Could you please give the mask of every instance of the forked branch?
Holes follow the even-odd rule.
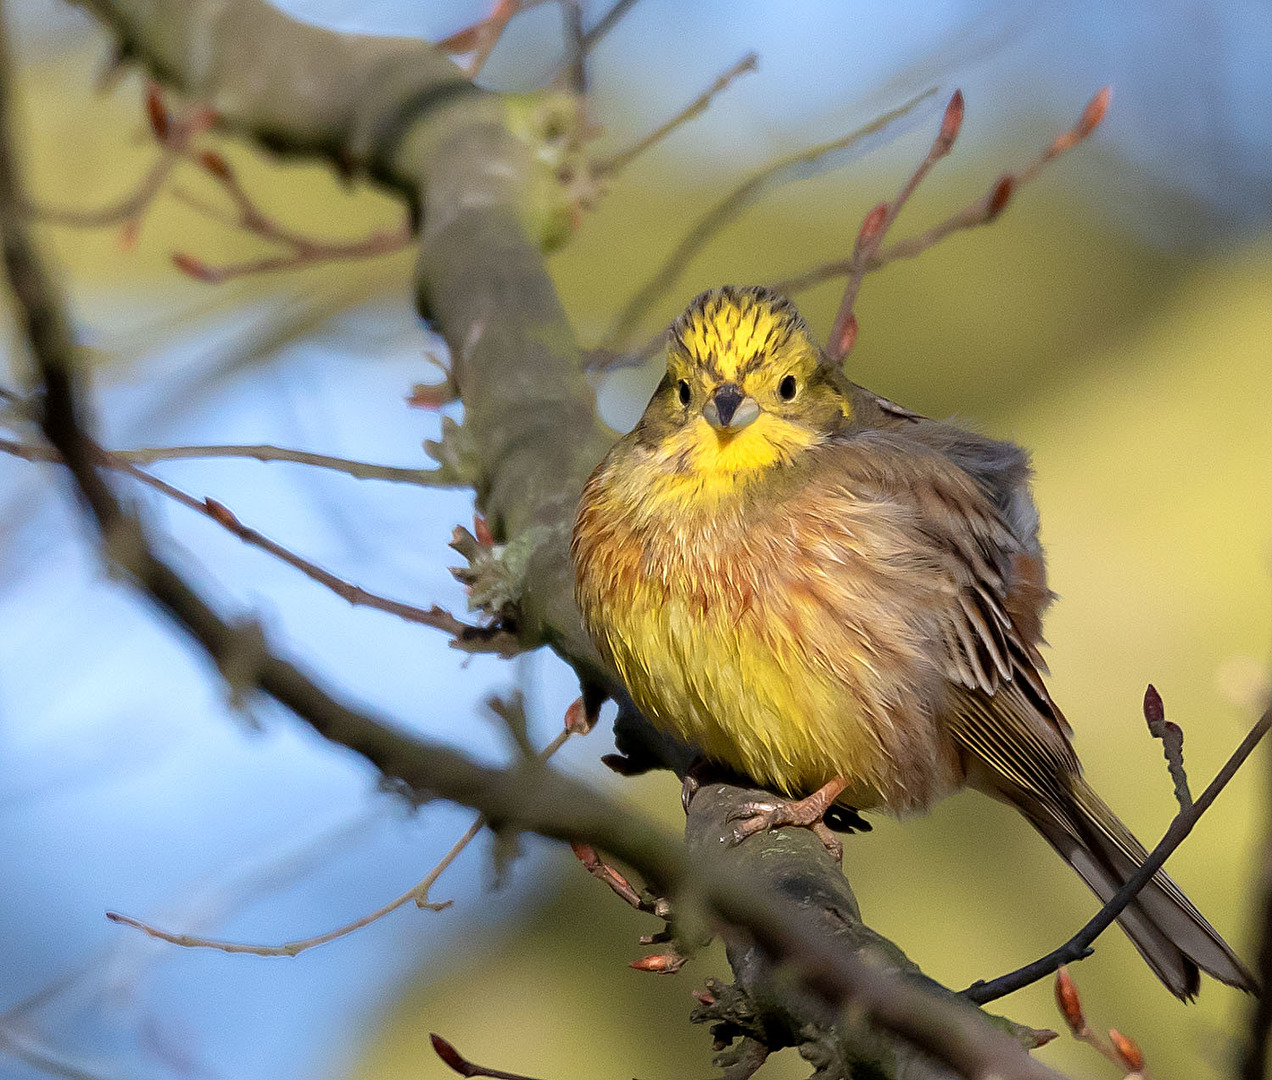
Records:
[[[905,203],[936,162],[949,152],[963,120],[964,104],[961,92],[956,92],[948,105],[936,138],[922,161],[894,199],[877,205],[868,213],[859,230],[852,254],[848,258],[829,262],[804,273],[774,283],[774,288],[789,295],[843,275],[848,278],[830,336],[828,352],[839,360],[855,345],[857,330],[855,303],[864,276],[896,261],[920,255],[952,233],[995,221],[1020,187],[1034,179],[1043,167],[1086,139],[1102,121],[1111,97],[1111,88],[1104,87],[1090,100],[1077,124],[1054,139],[1032,162],[1018,172],[1003,174],[983,197],[918,235],[884,247],[883,242]]]

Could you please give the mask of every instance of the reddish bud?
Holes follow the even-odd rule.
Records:
[[[881,236],[890,206],[887,202],[882,202],[873,208],[865,217],[859,230],[855,245],[855,251],[861,251],[871,244]]]
[[[1076,1035],[1086,1031],[1086,1023],[1077,989],[1066,968],[1062,966],[1057,971],[1055,986],[1055,996],[1058,1008],[1070,1029]]]
[[[565,729],[574,735],[586,735],[592,730],[598,718],[597,714],[589,714],[585,706],[584,698],[580,696],[567,709],[564,720]]]
[[[986,207],[986,221],[991,221],[1001,214],[1009,202],[1014,192],[1015,186],[1015,179],[1013,175],[1007,173],[997,181],[989,196]]]
[[[161,143],[166,143],[171,133],[171,118],[162,99],[160,88],[157,83],[149,82],[147,86],[145,104],[148,121],[157,140]]]
[[[1156,726],[1164,722],[1164,704],[1159,693],[1153,685],[1149,684],[1144,695],[1143,706],[1143,713],[1150,730],[1154,730]]]
[[[478,514],[474,514],[474,534],[479,543],[486,547],[492,547],[495,542],[493,534],[485,518]]]
[[[959,132],[963,121],[965,108],[963,95],[961,90],[956,90],[950,100],[945,111],[937,138],[933,146],[933,156],[943,156],[949,152]]]
[[[204,499],[204,505],[210,517],[218,523],[227,528],[236,530],[241,528],[241,523],[229,508],[209,497]]]
[[[589,845],[579,842],[570,842],[571,849],[576,856],[586,867],[590,868],[601,865],[599,857],[593,848]]]
[[[679,970],[685,962],[685,958],[676,954],[653,954],[630,962],[629,966],[635,970],[659,974],[672,974]]]
[[[125,221],[120,227],[118,235],[118,242],[121,249],[125,251],[132,251],[136,246],[138,241],[141,223],[139,217],[132,217]]]
[[[1145,1066],[1145,1059],[1142,1051],[1134,1039],[1120,1033],[1115,1029],[1109,1029],[1110,1040],[1120,1061],[1129,1072],[1134,1073],[1142,1072]]]
[[[426,384],[418,383],[413,385],[410,395],[405,399],[409,407],[425,409],[437,409],[450,402],[455,400],[455,393],[451,385],[448,381],[436,384]]]
[[[1101,123],[1107,111],[1111,98],[1112,91],[1111,86],[1105,86],[1093,96],[1087,105],[1078,123],[1073,130],[1079,140],[1084,139]]]
[[[454,1071],[464,1076],[473,1076],[476,1070],[449,1042],[432,1032],[430,1038],[434,1051],[443,1062]]]
[[[182,252],[172,253],[171,260],[177,269],[188,276],[200,281],[210,283],[217,283],[220,279],[218,273],[196,257]]]
[[[200,163],[204,169],[219,180],[228,181],[232,179],[232,171],[226,160],[219,152],[209,150],[203,152],[199,158]]]
[[[715,1004],[717,1000],[713,994],[706,990],[694,990],[692,995],[700,1004],[709,1006]]]
[[[842,329],[835,340],[831,342],[831,351],[833,359],[840,359],[847,355],[853,348],[858,335],[858,322],[856,317],[853,313],[847,319]]]

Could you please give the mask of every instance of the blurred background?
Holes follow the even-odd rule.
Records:
[[[915,233],[973,199],[1070,125],[1099,86],[1115,87],[1109,118],[1094,138],[1022,190],[1000,221],[866,279],[853,379],[930,416],[952,415],[1031,447],[1057,603],[1048,621],[1053,692],[1069,716],[1092,782],[1151,847],[1175,810],[1168,778],[1138,708],[1150,680],[1186,733],[1187,766],[1198,790],[1242,737],[1267,689],[1272,620],[1272,242],[1272,9],[1261,3],[698,3],[644,0],[593,51],[591,112],[611,153],[658,125],[751,49],[760,68],[631,167],[550,265],[583,342],[593,345],[697,217],[756,168],[850,129],[930,86],[940,91],[881,137],[767,193],[693,260],[633,336],[642,342],[705,286],[777,280],[848,252],[863,213],[894,192],[926,150],[950,91],[964,89],[968,115],[958,144],[902,215],[895,235]],[[427,1047],[434,1030],[479,1062],[549,1078],[710,1076],[709,1034],[687,1024],[691,990],[726,967],[714,949],[669,979],[629,971],[650,923],[623,907],[560,848],[531,839],[501,877],[482,838],[434,887],[444,913],[406,908],[355,935],[289,960],[178,949],[105,921],[108,908],[179,930],[266,944],[310,936],[361,916],[413,885],[468,825],[469,813],[439,803],[409,812],[360,761],[320,743],[279,710],[231,703],[209,663],[102,568],[57,468],[0,457],[0,926],[0,1076],[388,1078],[450,1075]],[[409,253],[209,286],[176,273],[170,255],[184,251],[216,266],[268,250],[191,210],[175,190],[217,199],[205,176],[179,169],[131,242],[118,229],[41,229],[73,295],[76,326],[92,360],[101,440],[111,447],[268,442],[371,461],[422,467],[441,414],[405,406],[412,384],[436,380],[445,349],[412,315]],[[553,655],[464,658],[436,632],[349,605],[198,516],[136,490],[147,515],[172,537],[172,553],[227,605],[249,610],[340,693],[492,762],[511,752],[481,703],[491,691],[524,690],[534,740],[549,741],[577,687]],[[868,922],[951,987],[998,975],[1056,946],[1096,909],[1084,887],[1013,813],[971,793],[847,843],[846,869]],[[226,461],[163,463],[154,471],[350,580],[409,602],[464,609],[446,540],[472,513],[466,494],[352,479],[288,464]],[[41,204],[92,210],[126,195],[154,158],[137,75],[95,94],[109,42],[86,15],[52,0],[12,0],[32,190]],[[1164,992],[1118,932],[1074,971],[1092,1022],[1134,1035],[1159,1080],[1228,1075],[1250,1003],[1214,982],[1187,1008]],[[1171,862],[1172,875],[1247,957],[1269,786],[1265,754],[1247,766]],[[221,149],[258,200],[288,226],[330,238],[355,238],[401,220],[390,199],[341,187],[324,169],[272,162],[249,146],[205,140]],[[342,30],[440,39],[485,16],[487,2],[286,0],[293,15]],[[505,90],[541,86],[562,63],[560,10],[550,3],[515,20],[480,79]],[[559,764],[677,826],[678,783],[668,775],[620,782],[597,764],[612,739],[606,725],[562,751]],[[596,379],[603,413],[618,428],[632,424],[659,375],[656,362]],[[1061,1027],[1046,983],[998,1003],[1016,1021]],[[1065,1036],[1041,1053],[1060,1068],[1095,1077],[1114,1070]],[[818,334],[828,331],[841,287],[833,282],[798,297]],[[9,327],[6,385],[22,387],[26,369]],[[810,1068],[788,1051],[762,1075],[795,1078]],[[608,5],[584,0],[589,26]]]

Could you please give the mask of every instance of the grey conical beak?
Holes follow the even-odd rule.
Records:
[[[716,389],[703,409],[703,416],[711,426],[719,430],[737,431],[747,426],[759,416],[760,410],[758,403],[752,398],[745,396],[735,383],[724,383]]]

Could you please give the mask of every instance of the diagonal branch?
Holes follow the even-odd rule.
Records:
[[[399,896],[364,916],[322,934],[277,945],[252,944],[214,939],[192,934],[167,931],[130,916],[111,911],[105,913],[108,920],[137,929],[150,937],[186,948],[205,948],[233,954],[247,954],[265,957],[293,957],[312,948],[343,938],[376,922],[412,901],[421,909],[440,911],[452,906],[452,901],[433,902],[429,898],[431,888],[445,871],[486,826],[486,818],[480,814],[421,881]],[[574,733],[568,726],[552,740],[538,755],[541,761],[548,761]]]
[[[1192,805],[1177,814],[1162,839],[1136,871],[1084,927],[1061,946],[1036,961],[988,982],[977,982],[963,992],[969,999],[979,1004],[988,1003],[1051,975],[1063,965],[1085,958],[1096,940],[1133,901],[1190,833],[1196,824],[1231,780],[1272,726],[1272,704],[1264,712],[1207,787]]]
[[[706,244],[764,194],[775,186],[803,175],[803,171],[881,131],[911,111],[935,91],[928,90],[848,134],[783,158],[765,167],[746,179],[696,221],[673,251],[639,291],[627,303],[604,335],[600,348],[612,351],[621,351],[626,342],[661,297],[676,284],[691,261]]]
[[[438,629],[452,636],[454,646],[468,652],[494,652],[508,657],[520,651],[516,638],[497,625],[475,626],[459,620],[437,605],[424,608],[386,597],[343,579],[245,524],[224,504],[209,497],[200,499],[138,467],[112,452],[93,446],[91,452],[98,463],[121,472],[173,501],[206,517],[245,543],[261,550],[297,570],[354,606],[362,606],[393,615],[405,621]],[[64,460],[56,451],[0,439],[0,451],[27,460],[57,462]]]
[[[1020,187],[1034,179],[1045,166],[1086,139],[1102,121],[1111,97],[1111,88],[1105,87],[1090,100],[1077,124],[1057,137],[1020,172],[1003,174],[983,197],[918,235],[882,247],[882,241],[901,207],[937,160],[948,152],[962,120],[963,100],[957,92],[947,108],[940,130],[928,154],[892,204],[880,203],[864,219],[851,257],[829,262],[801,274],[778,281],[772,286],[781,293],[794,294],[837,277],[849,277],[830,338],[830,350],[839,358],[849,353],[856,339],[856,322],[853,309],[861,281],[867,273],[875,271],[895,261],[916,257],[955,232],[995,222]]]
[[[682,110],[631,147],[610,157],[597,161],[594,166],[597,173],[610,177],[615,177],[636,159],[681,126],[703,113],[717,96],[723,92],[740,76],[757,70],[758,56],[755,52],[750,52],[722,74],[701,94]]]

